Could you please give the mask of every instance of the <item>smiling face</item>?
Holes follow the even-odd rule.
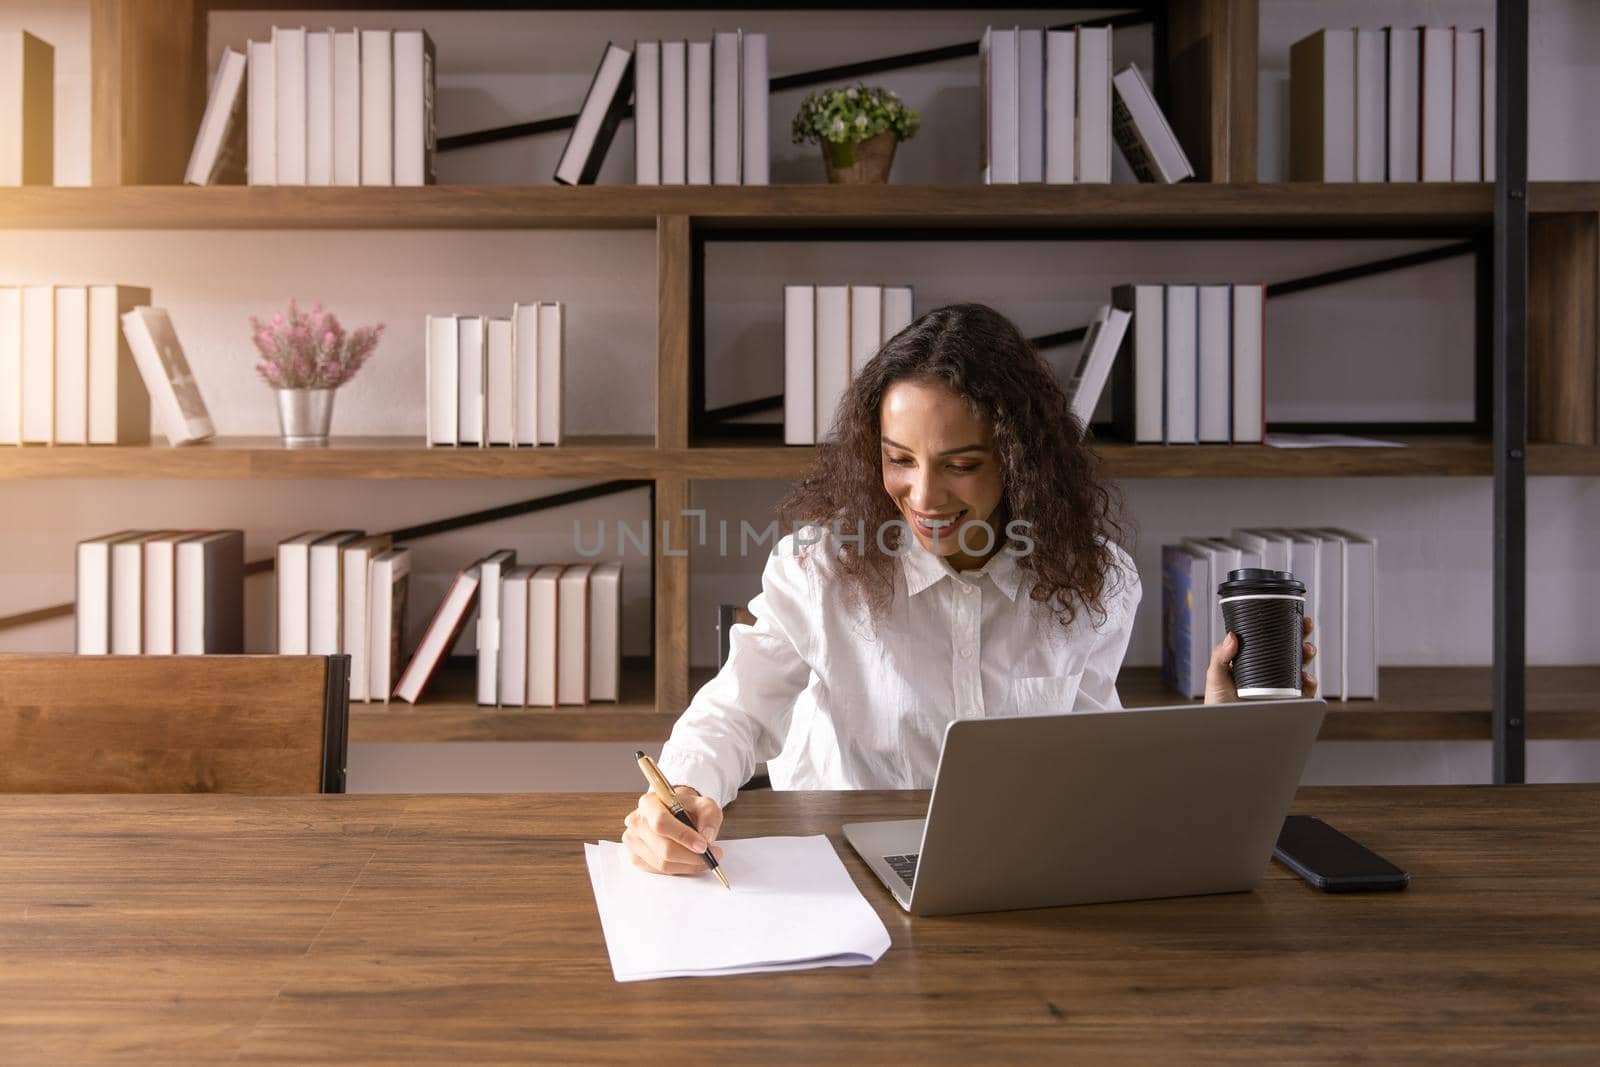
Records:
[[[924,549],[948,560],[958,570],[977,568],[1004,544],[1003,521],[998,512],[1004,490],[989,425],[972,414],[966,401],[941,384],[903,379],[886,389],[880,410],[881,457],[884,488]],[[982,527],[985,522],[993,532],[992,538]]]

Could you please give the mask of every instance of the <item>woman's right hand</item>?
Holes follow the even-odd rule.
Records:
[[[678,821],[654,792],[643,793],[636,807],[625,816],[622,840],[634,865],[656,873],[681,875],[702,873],[707,870],[702,854],[708,846],[719,863],[723,855],[723,849],[712,844],[723,821],[722,811],[713,799],[701,796],[694,788],[679,785],[674,788],[680,802],[700,833]]]

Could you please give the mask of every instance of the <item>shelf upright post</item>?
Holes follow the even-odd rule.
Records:
[[[1197,181],[1216,183],[1258,181],[1257,147],[1259,0],[1166,0],[1165,11],[1158,11],[1158,39],[1165,42],[1164,76],[1157,79],[1165,95],[1160,102],[1172,121],[1174,131],[1195,166]]]
[[[669,475],[657,468],[652,532],[655,611],[654,669],[657,710],[664,712],[681,712],[688,702],[689,656],[689,565],[686,527],[690,485],[687,477]],[[689,443],[692,288],[692,236],[689,216],[671,215],[657,217],[657,264],[658,286],[657,331],[656,447],[659,451],[686,449]]]
[[[205,98],[206,3],[190,0],[90,0],[91,95],[91,182],[97,186],[181,184],[195,129],[199,126]]]

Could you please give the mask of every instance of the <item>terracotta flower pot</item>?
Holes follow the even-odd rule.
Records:
[[[858,144],[836,144],[824,141],[821,145],[829,182],[852,184],[887,183],[898,141],[893,131],[886,131]]]

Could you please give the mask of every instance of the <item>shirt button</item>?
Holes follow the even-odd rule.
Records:
[[[970,647],[963,647],[960,651],[960,656],[964,659],[970,659],[973,654],[973,649]]]
[[[969,595],[977,591],[976,586],[963,582],[962,587],[964,595]]]

